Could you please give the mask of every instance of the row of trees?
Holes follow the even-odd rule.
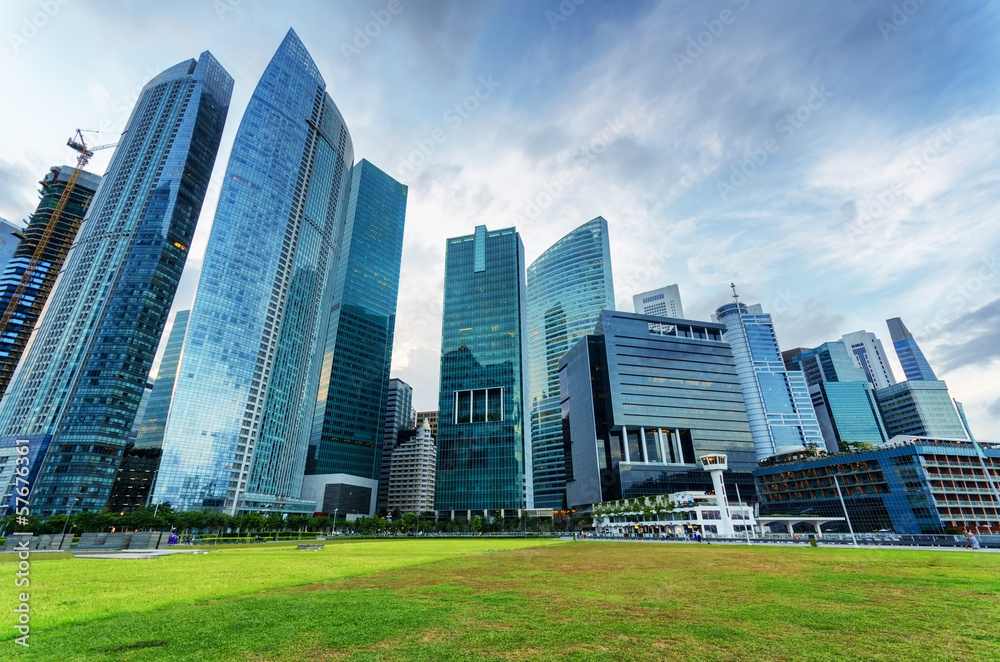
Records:
[[[407,513],[401,517],[389,519],[380,516],[362,517],[353,523],[353,530],[362,535],[425,533],[485,533],[518,532],[550,532],[554,530],[551,520],[542,520],[524,515],[518,518],[505,518],[498,516],[491,519],[476,515],[470,520],[462,518],[453,520],[442,519],[435,522],[433,513],[428,512],[419,517],[416,513]]]

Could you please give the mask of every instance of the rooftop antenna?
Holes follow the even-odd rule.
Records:
[[[736,303],[739,303],[738,293],[737,295],[735,283],[731,283],[731,287],[733,291],[733,298]]]

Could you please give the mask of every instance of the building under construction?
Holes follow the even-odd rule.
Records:
[[[0,392],[0,396],[6,391],[14,371],[40,315],[101,180],[101,176],[69,166],[51,167],[41,182],[40,201],[0,279]]]

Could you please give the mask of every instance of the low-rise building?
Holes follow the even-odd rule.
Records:
[[[395,511],[420,513],[433,510],[434,502],[436,463],[437,456],[434,438],[431,434],[429,423],[426,419],[415,436],[396,447],[392,454],[388,480],[387,501],[387,508],[389,512]]]

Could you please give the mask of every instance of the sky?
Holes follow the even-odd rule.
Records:
[[[885,319],[900,316],[966,412],[977,438],[1000,440],[1000,112],[1000,3],[926,0],[794,2],[743,0],[688,2],[557,0],[513,2],[414,0],[272,3],[253,0],[194,0],[164,3],[69,0],[10,0],[0,5],[0,74],[5,92],[0,116],[0,216],[18,223],[35,208],[39,178],[53,165],[74,163],[65,141],[78,128],[102,130],[87,137],[92,145],[115,143],[143,84],[161,70],[209,49],[236,80],[227,125],[174,310],[190,308],[233,138],[256,83],[287,30],[294,27],[316,62],[350,129],[357,159],[366,158],[409,187],[392,374],[412,384],[417,410],[437,409],[445,239],[471,233],[476,225],[518,228],[530,262],[566,233],[598,215],[609,222],[617,308],[632,311],[632,294],[677,282],[687,318],[705,320],[730,297],[733,282],[742,299],[772,313],[781,348],[812,347],[861,329],[877,333],[892,355]],[[89,169],[102,174],[110,160],[111,149],[97,152]]]

